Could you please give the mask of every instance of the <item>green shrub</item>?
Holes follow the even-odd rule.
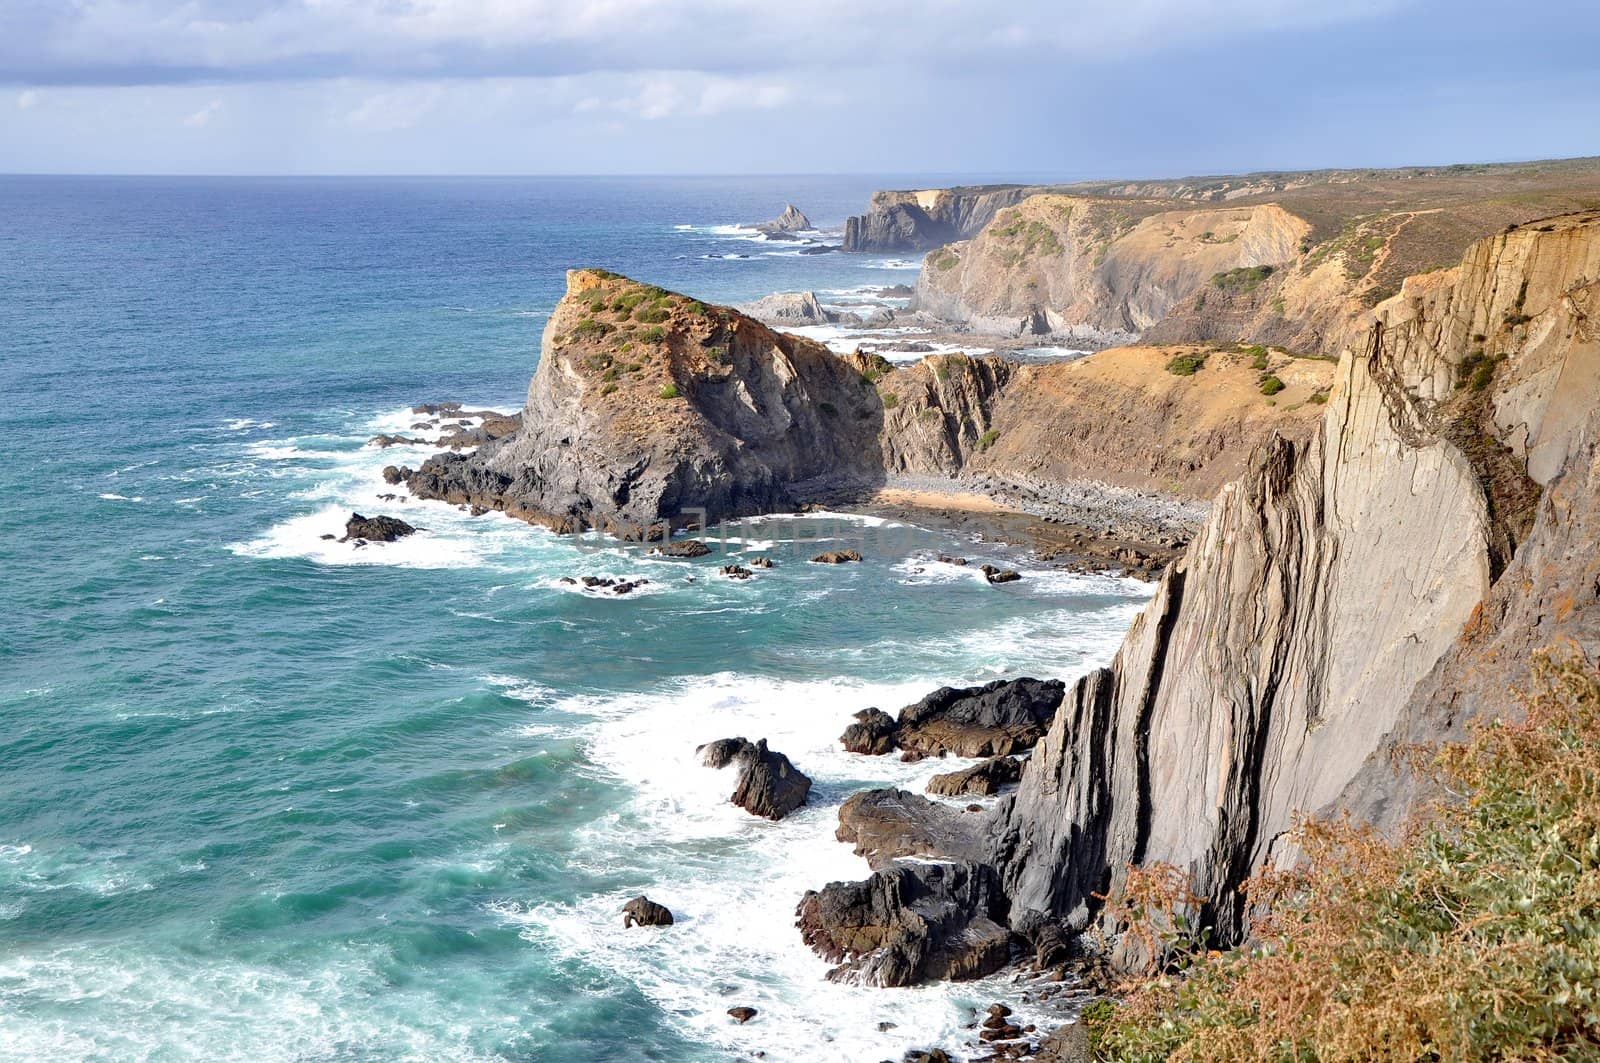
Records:
[[[1201,291],[1196,297],[1194,304],[1194,311],[1202,311],[1206,303],[1206,295],[1204,291]]]
[[[1170,359],[1166,366],[1166,371],[1174,375],[1185,377],[1194,375],[1205,365],[1205,356],[1198,354],[1180,354]]]
[[[981,451],[989,449],[997,440],[999,436],[998,430],[991,428],[982,433],[977,442],[977,449]]]
[[[1434,764],[1451,799],[1425,812],[1398,843],[1347,820],[1302,822],[1292,834],[1304,862],[1293,871],[1262,872],[1245,887],[1252,904],[1270,908],[1255,924],[1250,950],[1196,954],[1181,974],[1156,972],[1131,984],[1122,1005],[1085,1014],[1099,1059],[1215,1061],[1572,1060],[1600,1058],[1600,811],[1600,674],[1578,657],[1560,661],[1547,652],[1537,655],[1517,721],[1476,725],[1466,741],[1439,749]]]
[[[675,383],[669,383],[663,387],[659,393],[659,397],[663,399],[676,399],[681,397],[681,392]]]
[[[1251,365],[1254,370],[1263,371],[1268,368],[1269,362],[1268,357],[1264,354],[1259,354],[1253,358]]]
[[[1320,405],[1325,404],[1328,400],[1328,393],[1320,390],[1311,394],[1307,401]]]
[[[602,376],[602,380],[608,382],[617,380],[618,376],[618,370],[614,365],[606,368]]]
[[[959,258],[946,249],[941,249],[936,255],[932,264],[934,268],[942,272],[954,268],[959,262]]]
[[[601,388],[601,396],[607,396],[618,390],[618,384],[614,382],[608,382]]]
[[[1211,280],[1213,286],[1226,291],[1237,291],[1243,293],[1252,292],[1275,272],[1275,268],[1269,264],[1251,267],[1241,267],[1214,274]]]
[[[656,325],[648,328],[639,334],[642,341],[649,343],[658,343],[663,341],[666,335],[666,331],[661,325]]]
[[[705,316],[708,310],[704,304],[696,300],[691,300],[685,304],[684,309],[690,314],[696,316]]]
[[[1266,396],[1273,396],[1284,390],[1285,386],[1284,382],[1274,375],[1267,375],[1260,380],[1259,388],[1261,393]]]
[[[604,336],[615,330],[613,325],[587,317],[581,320],[572,330],[570,335],[577,338],[596,338]]]
[[[900,402],[898,394],[880,391],[880,396],[883,408],[886,410],[891,410],[897,408]]]
[[[639,322],[649,324],[665,322],[670,316],[670,312],[662,307],[648,307],[637,310],[634,314],[634,319]]]

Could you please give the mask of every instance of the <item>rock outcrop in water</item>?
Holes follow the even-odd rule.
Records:
[[[1600,346],[1590,314],[1600,303],[1600,214],[1585,214],[1503,234],[1475,244],[1459,267],[1409,282],[1398,297],[1380,306],[1365,349],[1346,356],[1318,432],[1307,443],[1275,442],[1248,476],[1223,491],[1206,525],[1135,623],[1111,667],[1090,674],[1071,689],[1017,794],[1002,803],[992,855],[1013,905],[1087,926],[1128,865],[1162,861],[1189,872],[1221,944],[1239,941],[1247,919],[1237,886],[1256,868],[1296,857],[1284,839],[1296,813],[1348,808],[1391,820],[1414,803],[1418,782],[1395,769],[1385,751],[1409,740],[1436,741],[1475,716],[1508,710],[1504,694],[1527,650],[1552,634],[1571,634],[1591,656],[1600,651],[1593,551],[1577,547],[1594,530],[1593,449],[1600,405]]]
[[[385,515],[369,517],[354,512],[347,521],[345,527],[345,534],[342,541],[392,542],[415,533],[418,529],[403,520]]]
[[[791,203],[788,203],[778,217],[750,226],[756,230],[766,234],[781,233],[792,233],[812,230],[814,227],[806,215]]]
[[[784,817],[804,805],[812,785],[812,780],[796,768],[784,754],[769,750],[765,739],[752,743],[741,737],[712,742],[697,749],[705,766],[718,769],[737,764],[738,780],[730,801],[754,815],[776,820]]]
[[[797,922],[805,942],[826,959],[839,965],[829,972],[828,979],[877,986],[907,986],[930,980],[964,980],[991,974],[1009,962],[1011,935],[1005,924],[1009,908],[993,869],[986,864],[900,864],[875,873],[863,883],[834,883],[805,895],[797,910]]]
[[[406,478],[415,495],[492,508],[567,531],[593,527],[631,538],[658,537],[670,526],[770,512],[837,491],[860,491],[883,478],[876,454],[882,403],[858,370],[817,344],[778,332],[727,308],[713,307],[602,271],[577,269],[568,275],[568,292],[550,319],[519,430],[468,455],[439,455]]]

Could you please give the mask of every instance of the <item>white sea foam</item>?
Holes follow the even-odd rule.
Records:
[[[128,496],[116,493],[101,493],[98,497],[103,500],[116,501],[125,501],[137,503],[142,503],[145,499],[141,496]]]
[[[592,855],[596,871],[628,874],[635,883],[570,904],[540,904],[536,897],[508,898],[494,910],[540,947],[611,970],[640,988],[689,1035],[731,1052],[765,1051],[768,1059],[853,1061],[898,1057],[911,1044],[957,1044],[969,1040],[974,1009],[1013,995],[1002,977],[961,985],[942,985],[888,992],[827,982],[827,964],[809,950],[794,929],[794,909],[804,892],[832,880],[863,878],[870,870],[833,836],[839,802],[865,785],[893,785],[921,791],[930,776],[953,766],[937,759],[916,764],[844,753],[836,738],[854,712],[871,704],[893,709],[915,700],[940,683],[940,676],[910,682],[872,683],[846,679],[791,681],[722,673],[678,681],[666,690],[637,695],[557,698],[555,709],[594,721],[583,729],[589,758],[631,796],[626,809],[582,831],[578,852]],[[778,823],[754,818],[729,802],[735,771],[702,767],[694,748],[702,743],[733,735],[766,740],[814,778],[809,806]],[[674,911],[675,927],[620,932],[620,906],[641,891]],[[734,1004],[756,1007],[759,1017],[746,1027],[725,1014]],[[886,1018],[899,1028],[879,1031]]]

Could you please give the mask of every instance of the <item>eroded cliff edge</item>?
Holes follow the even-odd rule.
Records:
[[[1399,295],[1376,308],[1363,348],[1346,354],[1319,428],[1306,443],[1275,440],[1245,477],[1223,489],[1206,524],[1132,628],[1112,665],[1084,677],[1070,691],[1018,792],[998,809],[991,855],[1013,908],[1087,926],[1130,864],[1169,862],[1191,874],[1221,944],[1238,941],[1246,920],[1237,886],[1262,864],[1294,859],[1283,839],[1296,813],[1346,808],[1393,819],[1420,791],[1387,753],[1405,741],[1434,741],[1475,715],[1509,711],[1505,691],[1528,649],[1565,633],[1595,656],[1598,584],[1582,543],[1594,543],[1594,443],[1600,399],[1600,343],[1592,315],[1600,298],[1600,214],[1587,212],[1517,229],[1473,244],[1460,266],[1408,281]]]

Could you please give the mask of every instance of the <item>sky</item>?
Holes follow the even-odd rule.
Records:
[[[967,173],[1035,179],[1183,176],[1268,169],[1493,161],[1600,154],[1600,0],[1004,0],[813,0],[804,4],[758,0],[0,0],[0,172],[231,174]]]

